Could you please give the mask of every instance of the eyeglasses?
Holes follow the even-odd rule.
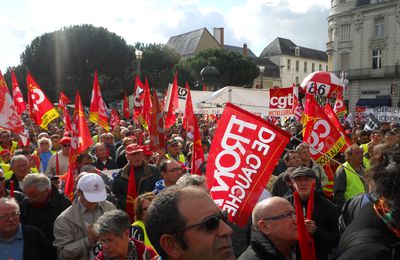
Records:
[[[278,220],[286,218],[289,219],[294,219],[296,215],[295,211],[285,211],[283,214],[275,216],[269,217],[264,218],[263,220]]]
[[[0,220],[7,220],[7,219],[16,217],[20,215],[20,212],[18,211],[16,211],[14,212],[0,216]]]
[[[213,215],[207,218],[203,221],[199,223],[180,228],[171,232],[170,233],[170,234],[174,234],[182,232],[187,230],[191,228],[198,227],[203,227],[208,231],[212,231],[218,228],[221,220],[226,223],[227,223],[228,219],[228,215],[227,211],[222,211],[214,215]]]

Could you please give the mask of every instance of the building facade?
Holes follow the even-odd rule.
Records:
[[[297,45],[288,39],[278,37],[267,46],[264,49],[260,55],[260,58],[268,59],[279,67],[280,73],[281,85],[278,87],[289,87],[293,84],[300,84],[307,75],[316,71],[328,71],[328,59],[327,54],[323,51],[302,47]]]
[[[327,51],[330,70],[338,76],[345,78],[347,83],[345,95],[350,111],[354,111],[355,106],[366,106],[370,107],[381,106],[388,106],[399,107],[399,95],[398,86],[400,73],[399,69],[400,51],[400,0],[332,0],[330,14],[328,18],[328,34]]]

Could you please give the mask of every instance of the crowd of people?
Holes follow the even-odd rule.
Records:
[[[314,242],[316,259],[400,259],[400,129],[397,124],[382,122],[379,129],[366,131],[363,124],[353,126],[345,125],[346,132],[353,144],[333,158],[325,168],[311,158],[309,146],[301,140],[301,124],[289,121],[279,127],[291,133],[293,137],[281,157],[246,226],[240,227],[228,219],[227,213],[220,209],[211,197],[206,182],[206,164],[214,133],[218,125],[216,121],[200,117],[199,122],[201,140],[206,161],[201,167],[203,175],[190,174],[193,137],[178,122],[165,132],[166,147],[157,151],[150,150],[148,132],[130,120],[122,120],[110,132],[89,123],[94,145],[77,157],[73,201],[64,194],[72,138],[61,126],[51,122],[47,131],[37,128],[32,132],[28,143],[23,143],[18,136],[7,130],[0,130],[0,259],[72,259],[76,260],[110,259],[301,259],[296,211],[295,193],[299,194],[301,207],[305,214],[312,196],[313,205],[312,216],[304,217],[304,225]],[[135,181],[133,187],[128,187],[131,178]]]

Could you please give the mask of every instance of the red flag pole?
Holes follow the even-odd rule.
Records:
[[[312,185],[310,193],[308,200],[307,213],[306,217],[307,219],[311,220],[313,219],[313,215],[312,215],[314,207],[314,195],[315,181]]]
[[[10,181],[10,197],[14,198],[14,189],[15,191],[14,185],[14,181]]]

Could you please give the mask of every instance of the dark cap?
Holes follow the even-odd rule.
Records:
[[[291,179],[295,179],[299,177],[309,177],[314,178],[316,177],[314,171],[307,167],[301,166],[292,171],[292,173],[290,175]]]

